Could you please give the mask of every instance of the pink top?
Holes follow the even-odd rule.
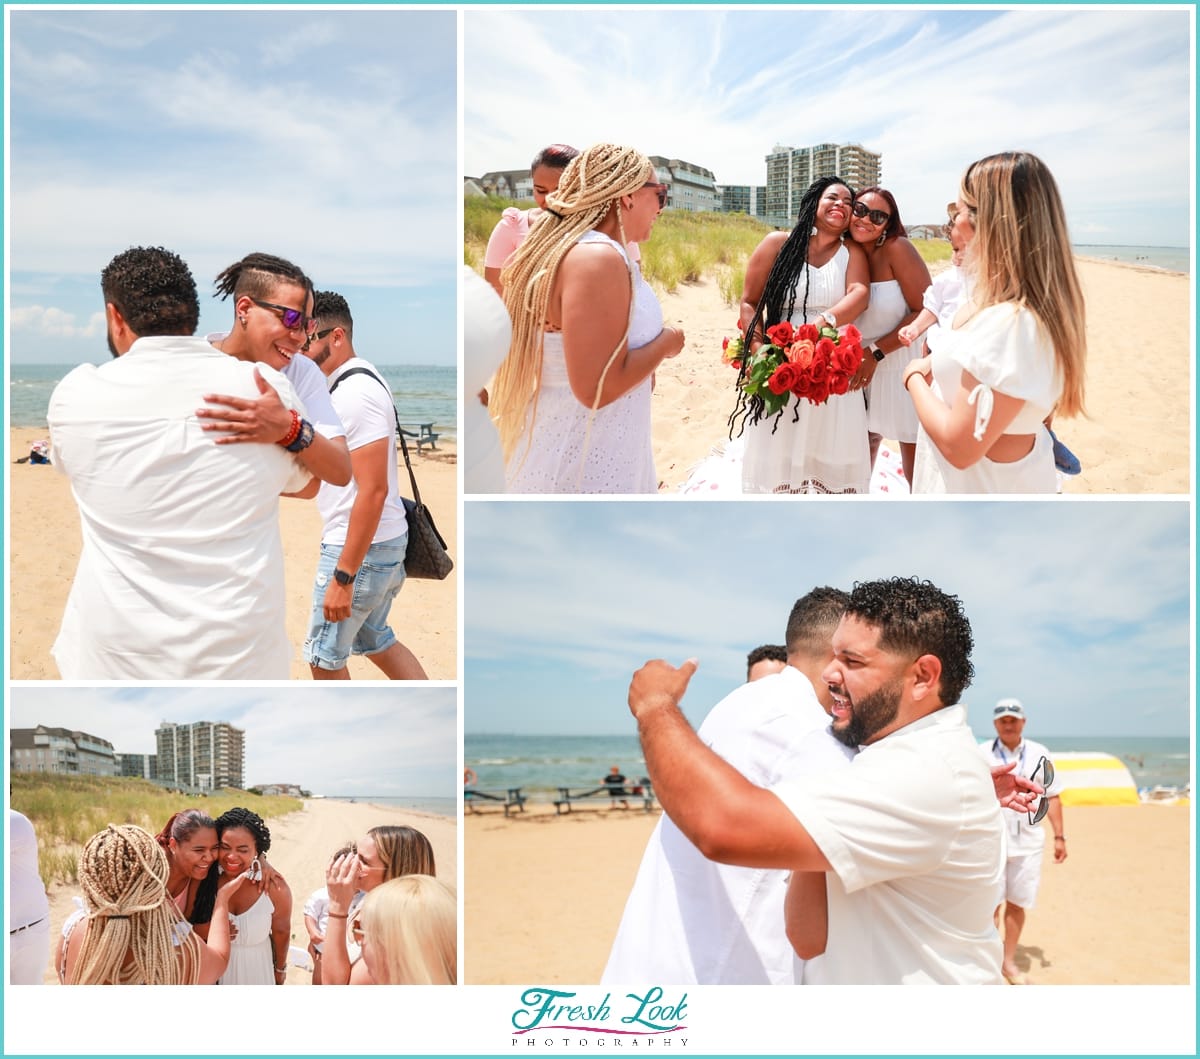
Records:
[[[509,207],[504,210],[489,239],[485,255],[485,268],[502,268],[512,253],[521,245],[529,231],[531,210],[521,210],[515,207]]]

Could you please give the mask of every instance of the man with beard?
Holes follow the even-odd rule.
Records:
[[[316,291],[313,311],[318,328],[302,350],[325,376],[336,416],[345,427],[353,474],[348,484],[320,483],[316,496],[323,523],[309,631],[303,650],[314,680],[350,679],[347,664],[351,653],[365,656],[390,680],[424,680],[427,675],[413,652],[398,640],[388,622],[390,607],[404,584],[408,526],[398,484],[396,452],[400,427],[389,387],[372,364],[357,356],[353,344],[353,320],[347,301],[334,291]]]
[[[794,871],[788,902],[788,935],[800,956],[810,958],[803,981],[817,984],[1000,983],[1001,944],[992,917],[1000,898],[1004,861],[1004,830],[991,775],[977,749],[958,699],[972,677],[970,626],[957,599],[916,578],[856,583],[833,638],[833,660],[821,674],[832,695],[833,734],[844,743],[861,749],[851,766],[831,776],[791,777],[765,790],[749,781],[699,741],[678,707],[697,664],[691,659],[678,669],[662,661],[650,662],[635,674],[628,693],[657,797],[678,827],[707,858],[730,864]]]
[[[193,334],[200,317],[195,283],[185,262],[167,249],[137,247],[117,255],[101,273],[111,363],[77,366],[56,385],[48,409],[53,464],[68,476],[79,509],[82,539],[80,559],[53,652],[62,679],[287,679],[291,654],[285,630],[283,555],[278,523],[278,494],[304,487],[310,476],[280,444],[219,446],[203,431],[195,413],[205,394],[217,391],[252,398],[259,396],[255,365],[238,361]],[[292,387],[280,374],[263,365],[256,369],[289,408],[299,407]]]

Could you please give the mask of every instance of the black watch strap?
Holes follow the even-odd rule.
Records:
[[[339,568],[335,568],[334,575],[335,580],[340,584],[344,586],[352,584],[355,581],[356,573],[348,573]]]

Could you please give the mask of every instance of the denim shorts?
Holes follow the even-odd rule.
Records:
[[[310,664],[329,671],[343,668],[351,654],[369,655],[381,652],[396,642],[396,636],[387,623],[390,607],[405,581],[404,561],[408,538],[406,533],[390,540],[373,544],[369,549],[357,573],[353,587],[351,616],[342,622],[330,623],[324,617],[324,597],[341,552],[341,545],[321,545],[319,562],[314,585],[309,634],[304,646],[304,658]]]

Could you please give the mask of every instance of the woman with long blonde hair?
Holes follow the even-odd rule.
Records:
[[[412,874],[389,880],[370,892],[353,927],[355,939],[361,946],[363,959],[375,982],[381,984],[443,985],[456,983],[457,904],[453,891],[442,882],[428,875]]]
[[[974,229],[964,263],[972,291],[933,355],[910,363],[903,378],[921,423],[912,491],[935,493],[1033,493],[1057,491],[1053,440],[1044,422],[1050,414],[1069,417],[1084,413],[1086,345],[1085,310],[1059,191],[1050,170],[1032,153],[1013,151],[990,156],[969,165],[962,180],[954,225]]]
[[[650,432],[651,375],[664,358],[679,354],[685,340],[681,329],[663,326],[661,308],[626,249],[626,243],[646,240],[668,194],[649,159],[631,148],[603,143],[584,150],[567,165],[557,188],[547,196],[544,214],[501,273],[505,303],[514,324],[510,349],[490,388],[489,412],[498,426],[509,492],[564,493],[633,493],[657,491]]]
[[[228,898],[243,884],[244,875],[233,881],[217,898],[207,943],[201,940],[182,917],[166,886],[170,870],[165,852],[150,833],[135,825],[111,825],[87,841],[80,859],[79,877],[85,900],[85,914],[65,924],[60,979],[69,984],[213,984],[223,972],[229,959],[230,943]]]

